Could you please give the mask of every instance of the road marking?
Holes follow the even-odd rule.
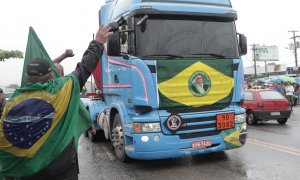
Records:
[[[116,156],[115,158],[114,154],[111,153],[109,149],[105,146],[101,146],[101,147],[103,150],[107,155],[111,161],[116,159]]]
[[[249,142],[249,143],[264,147],[279,151],[287,153],[292,155],[299,156],[300,156],[300,150],[298,149],[293,148],[280,145],[267,142],[254,139],[248,138],[247,137],[247,142]]]

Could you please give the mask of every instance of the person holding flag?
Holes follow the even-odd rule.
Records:
[[[5,106],[0,122],[0,177],[2,176],[6,179],[23,179],[21,180],[52,179],[58,180],[67,179],[78,179],[79,169],[77,159],[77,154],[78,140],[81,134],[91,127],[92,123],[86,110],[82,106],[79,94],[88,78],[95,68],[103,53],[103,44],[107,41],[110,26],[102,27],[97,31],[95,40],[91,41],[81,60],[77,65],[76,68],[70,75],[59,77],[54,65],[50,59],[45,56],[47,54],[32,28],[30,29],[23,69],[23,75],[21,87],[15,91],[11,99]],[[27,62],[29,56],[32,59]],[[34,39],[29,38],[34,37]]]

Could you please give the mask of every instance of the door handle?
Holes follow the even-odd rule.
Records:
[[[119,83],[119,79],[117,74],[115,74],[114,77],[114,81],[115,83]]]

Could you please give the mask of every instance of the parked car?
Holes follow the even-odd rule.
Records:
[[[246,120],[247,124],[251,125],[255,125],[259,121],[277,120],[278,124],[285,124],[290,116],[291,112],[291,108],[288,101],[283,95],[276,91],[272,90],[257,89],[254,89],[250,90],[246,90],[244,99],[243,106],[246,110],[247,116]]]

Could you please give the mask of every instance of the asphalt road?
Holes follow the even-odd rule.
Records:
[[[115,158],[110,142],[100,142],[92,143],[89,138],[81,137],[79,144],[79,154],[80,174],[79,176],[81,180],[198,180],[202,179],[221,180],[259,179],[266,180],[293,180],[300,179],[300,105],[297,105],[286,125],[280,125],[275,121],[271,121],[253,126],[248,126],[248,136],[246,145],[241,148],[219,153],[206,154],[202,155],[170,159],[145,161],[135,160],[129,163],[121,163]]]

